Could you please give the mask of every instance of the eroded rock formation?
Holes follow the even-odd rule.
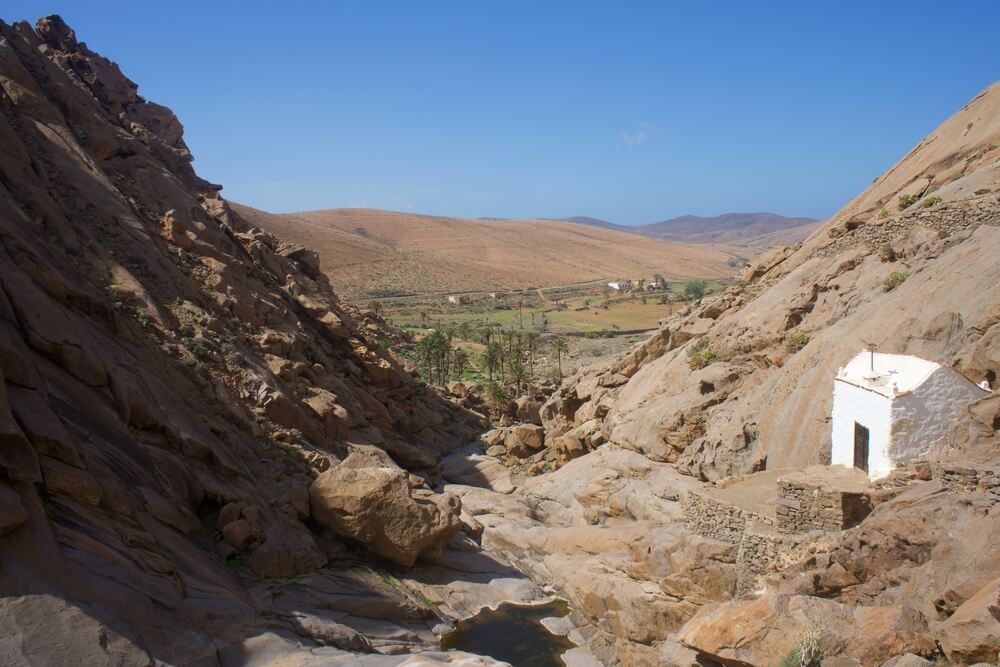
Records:
[[[434,641],[424,617],[393,587],[319,569],[352,538],[377,550],[378,544],[339,524],[325,531],[323,502],[310,503],[308,489],[318,476],[336,477],[340,460],[357,448],[378,447],[403,466],[424,467],[479,434],[478,418],[426,390],[381,349],[382,324],[340,304],[320,270],[317,254],[251,227],[230,210],[216,187],[195,175],[180,123],[168,109],[145,100],[115,64],[90,50],[59,17],[47,17],[36,25],[0,23],[0,482],[0,623],[21,641],[4,645],[5,655],[33,663],[211,664],[246,660],[255,637],[277,632],[269,650],[290,640],[363,651],[374,643],[419,646]],[[413,533],[400,535],[403,563],[448,539],[457,529],[457,507],[410,493],[405,472],[388,467],[401,481]],[[282,583],[310,575],[328,595],[320,602],[299,597]],[[372,641],[350,628],[352,618],[362,620]],[[411,617],[424,630],[403,632]]]

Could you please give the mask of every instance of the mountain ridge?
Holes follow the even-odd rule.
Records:
[[[254,224],[301,244],[318,249],[324,260],[324,269],[333,284],[345,295],[362,298],[394,290],[421,293],[484,291],[546,287],[618,278],[652,277],[656,273],[678,280],[694,277],[723,278],[735,275],[735,259],[746,252],[740,248],[687,244],[648,238],[618,230],[556,220],[486,220],[415,214],[374,209],[332,209],[276,215],[234,203],[232,207]]]

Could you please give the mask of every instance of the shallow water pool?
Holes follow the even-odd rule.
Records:
[[[484,609],[475,616],[457,623],[455,630],[442,637],[441,643],[442,649],[456,649],[487,656],[507,662],[516,667],[563,667],[564,663],[559,655],[576,646],[565,637],[550,633],[540,622],[543,618],[564,616],[568,614],[568,606],[562,599],[539,605],[523,605],[504,603],[494,610]]]

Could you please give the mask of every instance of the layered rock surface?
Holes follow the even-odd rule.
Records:
[[[478,417],[439,398],[403,370],[378,344],[384,324],[340,304],[320,270],[317,254],[249,226],[219,196],[220,188],[195,175],[180,123],[168,109],[144,100],[118,66],[87,48],[57,16],[29,25],[0,23],[0,385],[0,625],[11,640],[3,645],[3,663],[215,664],[254,661],[256,638],[271,633],[290,646],[399,650],[433,644],[438,614],[383,580],[324,565],[333,557],[369,558],[381,545],[347,526],[325,522],[321,495],[314,514],[309,489],[318,475],[339,476],[339,460],[361,447],[389,452],[381,466],[406,492],[381,501],[388,516],[406,508],[413,533],[400,536],[407,564],[457,531],[457,507],[427,490],[411,492],[405,467],[425,468],[481,432]],[[311,595],[295,585],[300,577],[310,578]]]
[[[914,354],[948,364],[974,380],[995,383],[1000,369],[1000,268],[995,251],[1000,243],[1000,83],[992,85],[939,128],[798,248],[779,249],[748,267],[738,283],[660,324],[662,329],[616,364],[587,370],[565,382],[540,411],[549,444],[568,436],[600,447],[565,466],[577,477],[597,476],[607,469],[604,451],[618,447],[687,475],[692,489],[778,468],[797,468],[828,462],[832,383],[838,367],[870,343],[885,351]],[[1000,437],[1000,403],[992,397],[979,402],[929,457],[948,469],[937,477],[905,470],[870,492],[877,509],[856,528],[826,536],[762,573],[753,570],[748,594],[739,586],[693,596],[690,575],[685,575],[683,599],[692,603],[669,631],[647,636],[620,627],[604,633],[615,640],[609,659],[629,664],[776,664],[812,637],[843,664],[879,665],[907,653],[965,664],[997,658],[1000,619],[994,537],[999,533],[995,468]],[[591,572],[589,588],[602,591],[610,571],[606,564],[599,576]],[[628,498],[635,505],[645,493],[630,477]],[[604,516],[610,530],[626,530],[622,516]],[[563,470],[530,482],[530,489],[559,477]],[[548,500],[534,506],[532,517],[547,516]],[[894,273],[904,274],[903,282],[890,286],[885,279]],[[597,628],[612,611],[590,615]],[[693,545],[697,540],[687,533],[678,544]],[[515,551],[517,540],[505,540],[502,548]],[[594,505],[612,507],[614,494]],[[643,572],[639,581],[663,583]],[[676,520],[665,510],[660,522]]]
[[[932,656],[937,649],[957,664],[995,658],[998,626],[998,477],[994,468],[1000,402],[984,400],[934,457],[969,463],[938,476],[902,475],[872,492],[877,507],[861,525],[820,541],[798,563],[764,575],[741,597],[738,545],[698,535],[684,524],[682,499],[705,484],[762,470],[824,461],[830,384],[837,366],[866,342],[943,361],[974,378],[996,381],[1000,330],[997,176],[1000,91],[995,85],[950,120],[799,248],[773,252],[748,269],[741,283],[670,321],[622,362],[573,377],[543,406],[518,404],[519,424],[492,431],[490,443],[474,442],[485,424],[417,383],[377,343],[385,324],[337,302],[313,253],[247,225],[193,169],[180,124],[169,110],[143,100],[117,66],[89,50],[54,16],[35,26],[0,24],[0,582],[4,662],[150,664],[489,664],[462,655],[385,656],[432,644],[446,621],[506,599],[535,600],[543,594],[518,571],[568,597],[587,642],[608,665],[775,664],[813,631],[844,664],[879,665],[905,653]],[[899,212],[895,197],[933,193],[942,201]],[[512,475],[500,457],[538,464]],[[882,291],[890,272],[910,273],[898,288]]]

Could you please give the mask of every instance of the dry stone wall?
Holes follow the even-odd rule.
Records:
[[[982,467],[972,468],[948,462],[937,462],[932,465],[931,474],[934,479],[940,480],[943,485],[953,490],[963,492],[971,492],[979,490],[991,493],[1000,496],[1000,469],[989,467]]]
[[[682,507],[687,525],[692,530],[702,536],[734,544],[739,544],[750,520],[765,525],[774,525],[774,519],[754,512],[742,509],[734,505],[712,498],[706,494],[690,491],[682,501]]]
[[[866,494],[844,492],[798,481],[778,480],[779,497],[776,502],[777,528],[780,533],[787,534],[808,532],[813,530],[830,531],[838,531],[857,524],[870,512],[871,506]]]
[[[742,536],[738,549],[736,565],[737,572],[736,595],[742,596],[755,590],[760,576],[780,570],[802,559],[808,551],[808,546],[815,541],[816,535],[790,536],[779,532],[772,526],[751,522]]]
[[[831,243],[814,251],[812,256],[834,256],[849,248],[864,245],[877,252],[886,244],[890,244],[896,237],[916,225],[922,225],[936,230],[943,236],[965,231],[971,231],[982,225],[1000,225],[1000,205],[995,193],[984,197],[955,202],[947,202],[928,208],[918,208],[895,214],[883,220],[857,221],[857,226],[850,225],[846,230],[831,231],[831,236],[837,235]]]

